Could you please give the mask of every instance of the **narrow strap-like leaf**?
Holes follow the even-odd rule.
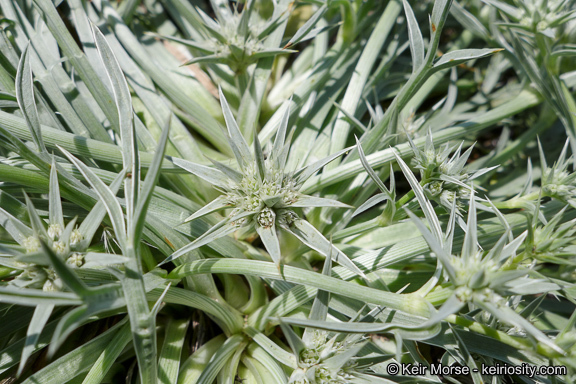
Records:
[[[147,174],[139,196],[137,201],[133,219],[134,223],[132,236],[135,244],[139,243],[145,222],[146,215],[152,196],[155,186],[157,185],[160,174],[160,167],[164,157],[170,126],[170,118],[169,118],[166,125],[163,129],[151,164]]]
[[[225,188],[228,186],[229,180],[222,172],[216,169],[206,166],[178,158],[171,158],[171,161],[176,165],[207,181],[213,185]]]
[[[26,193],[23,192],[25,199],[32,228],[36,236],[40,236],[48,240],[48,235],[43,221],[40,217],[34,205]]]
[[[97,49],[105,68],[107,74],[111,83],[118,114],[122,148],[123,164],[130,177],[125,179],[126,211],[131,236],[135,232],[135,209],[138,199],[140,176],[140,165],[139,156],[133,121],[132,101],[128,85],[118,62],[105,38],[97,27],[92,25],[93,34]]]
[[[374,196],[373,196],[364,203],[353,212],[353,217],[358,215],[363,212],[384,201],[389,199],[388,195],[384,193],[380,193]]]
[[[60,191],[58,181],[57,171],[55,159],[53,157],[52,161],[52,165],[50,171],[49,201],[49,224],[59,224],[62,231],[64,228],[64,223],[62,210],[62,206],[60,196]]]
[[[281,257],[281,253],[279,240],[276,232],[275,223],[274,223],[269,227],[263,227],[257,224],[256,227],[257,232],[261,239],[266,249],[272,258],[274,262],[280,270]]]
[[[223,93],[221,88],[219,88],[219,92],[220,100],[229,135],[229,141],[238,163],[241,169],[244,169],[252,161],[252,157],[250,153],[250,149],[237,125],[236,121],[233,116],[229,106]]]
[[[17,376],[21,375],[28,359],[33,351],[35,350],[36,344],[54,308],[54,304],[42,304],[37,306],[28,327],[25,345],[22,351],[22,355],[18,369]]]
[[[424,43],[420,29],[417,21],[415,17],[412,9],[407,0],[403,0],[403,4],[407,20],[409,36],[410,48],[412,57],[413,65],[413,73],[423,64],[424,60],[425,52]]]
[[[89,168],[70,153],[63,148],[59,147],[59,148],[66,156],[79,170],[94,189],[104,204],[112,222],[116,236],[122,248],[126,245],[126,229],[122,207],[114,194],[106,184],[95,175]]]
[[[342,252],[334,246],[313,226],[305,220],[298,219],[294,221],[293,226],[285,226],[283,228],[295,236],[306,245],[327,257],[331,256],[334,261],[353,272],[363,277],[364,277],[364,273]]]
[[[323,16],[327,9],[327,4],[323,4],[304,24],[296,32],[289,41],[284,47],[285,48],[291,47],[299,42],[307,36],[315,26],[319,19]]]
[[[226,198],[227,197],[219,196],[211,202],[204,206],[193,214],[188,217],[184,220],[184,223],[188,222],[209,214],[225,208],[230,205],[229,204]]]
[[[342,203],[336,200],[318,197],[305,195],[300,195],[297,200],[289,205],[291,207],[324,207],[347,208],[352,208],[350,205]]]
[[[264,156],[263,154],[261,145],[257,135],[254,135],[254,155],[256,162],[257,168],[260,176],[260,180],[264,181],[266,178],[266,169]]]
[[[488,56],[494,54],[503,50],[504,49],[465,49],[453,51],[447,53],[443,55],[434,63],[433,70],[434,72],[459,65],[469,60],[476,59]]]
[[[34,88],[32,72],[30,65],[29,50],[30,44],[28,44],[22,54],[19,64],[15,82],[18,104],[23,114],[37,149],[40,152],[47,152],[42,139],[39,119],[34,96]]]
[[[312,176],[318,172],[322,167],[351,150],[354,147],[348,147],[314,163],[304,167],[296,171],[294,175],[297,183],[302,184]]]
[[[98,200],[90,212],[82,222],[78,229],[82,237],[82,239],[78,248],[81,249],[86,249],[90,244],[94,236],[101,224],[107,212],[105,204],[102,200]],[[113,195],[116,195],[123,181],[127,171],[124,169],[119,173],[109,186],[109,188]]]

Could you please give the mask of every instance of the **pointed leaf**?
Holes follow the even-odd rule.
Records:
[[[281,253],[279,240],[276,233],[275,222],[269,227],[263,227],[257,224],[256,227],[257,232],[261,239],[266,249],[272,258],[275,264],[280,268],[281,258]]]
[[[373,196],[364,203],[354,211],[352,217],[354,217],[367,210],[380,203],[389,199],[389,195],[384,193],[380,193],[374,196]]]
[[[15,81],[16,93],[18,104],[22,112],[36,147],[39,152],[46,152],[41,132],[39,119],[34,96],[34,88],[32,72],[30,63],[29,50],[30,44],[28,44],[23,52],[19,63]]]
[[[132,236],[134,240],[134,244],[138,244],[140,240],[143,228],[144,228],[146,215],[153,193],[154,189],[158,182],[160,174],[160,168],[163,160],[169,133],[171,118],[168,118],[166,125],[163,129],[154,156],[138,198],[133,219],[134,223]]]
[[[35,349],[40,335],[46,324],[55,306],[51,304],[42,304],[37,306],[28,327],[25,345],[22,352],[20,363],[18,369],[17,376],[21,375],[28,359]]]
[[[306,245],[327,257],[331,256],[334,261],[353,272],[363,277],[365,276],[363,272],[342,252],[334,246],[313,226],[305,220],[296,219],[291,227],[284,227],[284,229],[291,233]]]
[[[289,205],[291,207],[324,207],[347,208],[352,208],[351,206],[340,202],[336,200],[312,196],[304,195],[300,195],[297,200]]]
[[[298,184],[302,184],[303,183],[318,172],[322,168],[327,164],[351,150],[354,147],[348,147],[333,154],[325,158],[314,163],[304,167],[296,171],[294,175],[295,179]]]
[[[229,180],[222,172],[216,169],[206,166],[178,158],[171,158],[171,161],[176,165],[201,178],[218,187],[227,188]]]
[[[61,230],[65,229],[64,228],[64,222],[61,203],[56,164],[53,156],[50,172],[49,200],[49,224],[53,225],[56,224],[60,225]]]
[[[122,208],[117,198],[106,184],[99,178],[84,164],[63,148],[58,146],[59,150],[75,165],[94,189],[104,204],[112,222],[116,237],[121,247],[124,248],[126,241],[126,228]]]
[[[241,133],[235,120],[221,88],[219,88],[219,94],[223,112],[227,127],[229,136],[229,141],[238,163],[241,169],[244,169],[252,160],[249,147]]]
[[[296,32],[289,41],[283,48],[287,48],[296,44],[306,37],[312,30],[320,18],[323,16],[327,9],[327,4],[323,4],[302,26]]]
[[[497,53],[504,49],[491,49],[465,49],[453,51],[447,53],[442,56],[435,62],[432,70],[435,72],[444,69],[456,66],[461,64],[469,60],[481,58]]]
[[[223,209],[229,206],[229,204],[226,198],[222,196],[219,196],[211,202],[204,206],[193,214],[186,218],[184,223],[194,220],[198,218],[209,214]]]
[[[256,163],[258,171],[260,176],[260,180],[263,181],[266,179],[266,170],[264,157],[260,143],[257,135],[254,135],[254,156],[256,160]]]
[[[413,73],[423,64],[424,60],[425,52],[424,43],[420,29],[411,7],[407,1],[403,0],[404,9],[406,14],[408,27],[410,46],[413,64]]]

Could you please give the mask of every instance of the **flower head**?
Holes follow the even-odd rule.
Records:
[[[292,234],[305,244],[326,256],[330,255],[341,264],[359,275],[363,274],[350,259],[334,246],[317,230],[309,223],[300,217],[294,208],[311,207],[336,207],[349,208],[349,206],[334,200],[304,195],[298,191],[303,183],[331,161],[347,152],[350,148],[338,152],[326,158],[294,171],[287,171],[285,167],[291,143],[285,143],[288,120],[288,107],[279,128],[270,155],[266,158],[263,153],[259,140],[255,136],[253,151],[249,148],[234,119],[224,96],[220,90],[220,96],[228,130],[230,145],[234,153],[238,165],[237,169],[215,161],[213,168],[180,159],[172,159],[175,164],[206,180],[222,191],[223,195],[208,204],[186,219],[190,221],[219,210],[232,207],[230,215],[187,246],[183,247],[163,262],[168,262],[202,245],[233,232],[240,227],[247,227],[255,229],[273,260],[279,267],[281,256],[277,229],[281,229]]]

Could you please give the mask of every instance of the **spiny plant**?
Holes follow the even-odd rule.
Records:
[[[576,27],[572,1],[429,0],[424,2],[364,0],[249,0],[233,2],[222,0],[63,0],[0,0],[0,383],[186,383],[217,384],[450,382],[457,383],[573,383],[576,379],[576,273],[574,221],[575,86],[574,38]],[[482,374],[481,366],[556,366],[554,374],[540,370],[532,377]],[[399,364],[425,367],[439,363],[452,368],[470,368],[468,376],[433,372],[418,377],[390,370]]]

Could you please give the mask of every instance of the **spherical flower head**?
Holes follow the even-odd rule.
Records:
[[[67,250],[66,248],[66,244],[62,241],[54,241],[52,245],[53,250],[58,254],[60,255],[64,255],[65,254]]]
[[[73,253],[66,261],[67,264],[73,267],[79,268],[80,267],[84,264],[84,256],[81,254],[77,253]]]
[[[30,236],[26,238],[25,238],[22,243],[27,253],[33,253],[39,251],[41,246],[39,240],[34,236]]]
[[[53,240],[60,237],[62,235],[63,229],[61,225],[56,223],[57,224],[51,224],[48,226],[48,230],[47,232],[49,237]]]
[[[264,208],[258,215],[257,217],[257,221],[260,226],[264,228],[268,228],[272,226],[274,223],[276,214],[275,216],[274,212],[269,208]]]
[[[74,229],[71,234],[70,237],[70,245],[73,246],[77,245],[79,243],[83,240],[83,236],[81,232],[77,229]]]

